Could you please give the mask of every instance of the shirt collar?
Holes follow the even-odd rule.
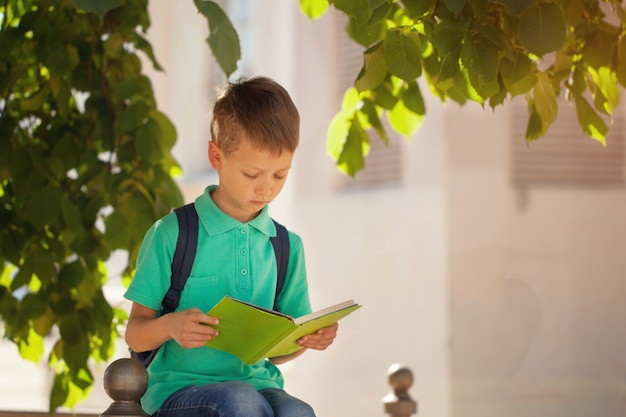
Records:
[[[227,215],[216,206],[211,197],[211,192],[217,188],[217,185],[208,185],[205,189],[202,195],[196,198],[195,203],[196,210],[201,224],[209,235],[214,235],[226,232],[245,223],[243,223]],[[256,217],[245,224],[251,226],[271,237],[276,236],[276,229],[269,215],[269,209],[266,205]]]

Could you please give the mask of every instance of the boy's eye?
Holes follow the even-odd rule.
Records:
[[[251,174],[244,172],[243,171],[244,176],[248,178],[254,179],[255,178],[259,175],[257,174]]]
[[[275,175],[274,177],[279,180],[282,180],[286,178],[286,175]]]

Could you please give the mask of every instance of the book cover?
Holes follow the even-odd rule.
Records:
[[[221,321],[216,327],[220,333],[217,337],[207,342],[207,346],[228,352],[238,357],[246,364],[251,364],[261,359],[285,355],[295,352],[302,348],[295,342],[302,336],[313,333],[321,328],[330,326],[362,306],[352,300],[348,300],[301,317],[294,318],[284,314],[257,306],[225,295],[207,314],[216,317]]]

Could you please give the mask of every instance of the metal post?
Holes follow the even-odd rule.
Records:
[[[413,383],[413,374],[409,368],[398,364],[393,364],[388,369],[388,373],[389,383],[394,390],[383,398],[384,407],[384,411],[392,417],[407,417],[417,413],[417,403],[412,400],[408,392]]]
[[[138,417],[149,416],[141,407],[139,400],[146,391],[148,382],[148,376],[143,364],[136,360],[129,358],[123,358],[115,361],[110,364],[105,371],[103,382],[105,392],[114,400],[107,410],[100,414],[100,417],[114,416],[119,417]]]

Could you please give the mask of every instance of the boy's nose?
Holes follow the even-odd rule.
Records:
[[[256,189],[256,191],[257,195],[265,197],[271,195],[271,186],[268,184],[259,184]]]

